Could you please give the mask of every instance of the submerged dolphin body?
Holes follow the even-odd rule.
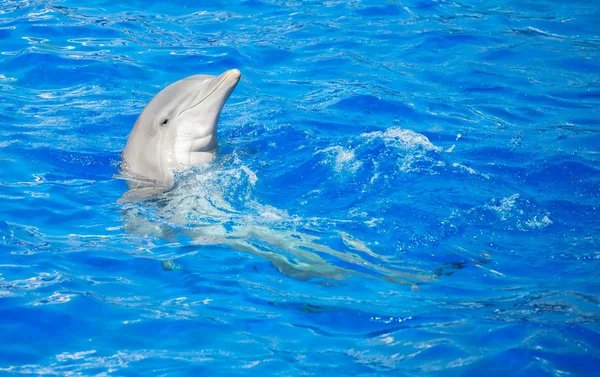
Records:
[[[169,189],[174,184],[174,173],[193,166],[209,163],[215,160],[218,145],[216,133],[217,125],[223,106],[239,82],[241,75],[239,70],[233,69],[224,72],[218,76],[204,75],[194,75],[178,81],[161,90],[146,106],[138,118],[129,136],[126,146],[123,151],[121,171],[131,190],[122,199],[144,198]]]

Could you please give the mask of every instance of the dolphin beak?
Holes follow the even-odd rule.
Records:
[[[224,72],[214,79],[213,79],[211,84],[208,88],[197,93],[180,114],[181,114],[198,106],[210,97],[221,99],[211,102],[219,108],[219,113],[225,102],[229,97],[237,85],[241,77],[241,72],[237,69],[232,69]]]
[[[226,101],[233,91],[237,85],[241,77],[241,72],[237,69],[232,69],[224,72],[220,75],[214,80],[217,86],[213,90],[212,92],[221,96]]]
[[[227,76],[232,78],[238,81],[241,77],[241,72],[237,69],[232,69],[223,73],[223,75],[227,75]]]
[[[224,72],[215,79],[216,87],[212,91],[212,92],[221,96],[226,101],[233,91],[237,85],[241,77],[241,72],[237,69],[232,69]]]
[[[233,69],[225,71],[221,74],[214,80],[216,86],[211,90],[211,94],[215,92],[220,93],[227,99],[231,93],[237,85],[241,77],[241,72],[237,69]]]
[[[217,81],[220,83],[226,83],[226,81],[229,85],[234,86],[238,83],[241,77],[241,72],[237,69],[232,69],[224,72],[219,76]]]

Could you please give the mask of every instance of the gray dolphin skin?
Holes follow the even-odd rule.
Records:
[[[217,125],[223,106],[239,82],[242,73],[236,69],[230,69],[217,76],[207,75],[194,75],[175,82],[162,90],[148,103],[139,116],[128,138],[127,143],[122,153],[121,173],[128,183],[130,190],[141,196],[147,196],[159,190],[167,189],[173,185],[174,173],[190,167],[212,162],[216,157],[218,144],[216,135]]]

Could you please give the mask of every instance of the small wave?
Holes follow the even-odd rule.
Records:
[[[367,140],[371,140],[375,138],[380,138],[384,140],[386,144],[395,147],[409,150],[413,150],[433,151],[440,152],[441,148],[437,147],[430,142],[427,137],[414,131],[396,127],[392,127],[382,131],[377,131],[369,133],[364,133],[360,136]]]

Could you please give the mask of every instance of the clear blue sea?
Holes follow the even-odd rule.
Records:
[[[600,374],[600,6],[597,1],[484,0],[332,1],[81,1],[3,0],[0,4],[0,370],[0,375],[109,376],[596,376]],[[121,152],[139,113],[155,94],[175,81],[194,74],[217,74],[237,67],[243,77],[222,111],[218,131],[220,146],[217,162],[178,174],[175,189],[143,203],[117,203],[128,187],[118,177]]]

